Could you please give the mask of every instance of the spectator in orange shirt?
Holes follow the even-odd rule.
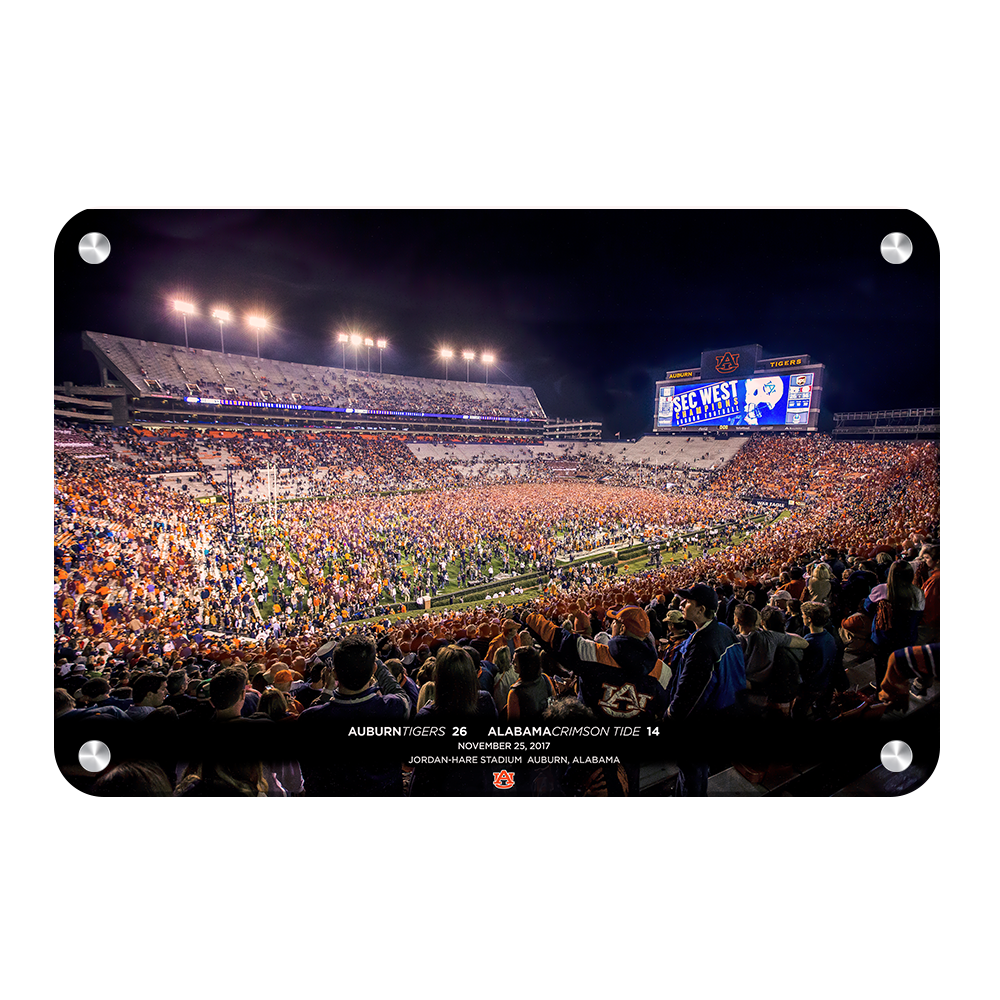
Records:
[[[802,595],[806,588],[806,582],[802,577],[802,570],[798,567],[793,567],[789,572],[789,579],[786,583],[782,580],[782,587],[791,595],[794,600],[801,600]]]

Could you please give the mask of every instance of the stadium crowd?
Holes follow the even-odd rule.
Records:
[[[320,466],[341,486],[350,468],[363,471],[351,490],[339,498],[285,503],[275,524],[261,504],[240,504],[235,534],[221,505],[201,505],[148,481],[132,459],[94,467],[58,452],[55,461],[54,587],[56,719],[95,713],[164,725],[242,719],[322,727],[324,719],[413,718],[420,714],[520,720],[554,714],[610,719],[620,708],[598,693],[616,669],[630,675],[643,719],[730,709],[823,718],[843,686],[844,651],[874,658],[876,679],[871,701],[900,709],[935,679],[939,653],[938,450],[934,443],[842,442],[826,438],[756,437],[699,487],[684,490],[546,480],[461,488],[444,460],[425,467],[400,441],[283,436],[290,466],[309,476]],[[481,772],[444,776],[435,769],[314,770],[304,761],[254,765],[237,775],[190,762],[101,778],[97,791],[147,788],[167,794],[477,793],[485,789]],[[719,531],[720,547],[623,575],[595,559],[570,568],[562,560],[602,549],[671,538],[694,527]],[[537,575],[539,591],[512,611],[480,597],[475,606],[413,611],[416,597],[527,574]],[[636,772],[627,767],[534,774],[531,787],[553,793],[636,794]],[[718,705],[691,698],[709,660],[739,646],[739,664],[730,663],[734,691],[714,693]],[[275,441],[243,437],[224,441],[246,467],[269,460]],[[745,495],[792,501],[782,517],[746,533],[757,508]],[[679,788],[690,795],[704,793],[705,763],[682,765]],[[385,483],[423,484],[424,491],[382,496]],[[190,450],[154,451],[159,461],[183,460]]]

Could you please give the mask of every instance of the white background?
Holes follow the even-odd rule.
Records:
[[[229,989],[236,997],[319,990],[491,995],[637,992],[788,996],[977,993],[996,873],[992,816],[997,781],[988,734],[995,729],[991,524],[995,437],[973,427],[995,404],[996,273],[995,102],[984,100],[994,56],[973,4],[713,4],[681,13],[664,4],[535,3],[370,3],[348,13],[297,3],[49,4],[7,16],[3,266],[7,367],[5,486],[7,783],[4,835],[7,970],[17,994],[45,989],[92,997]],[[52,246],[60,227],[83,207],[513,206],[907,207],[933,226],[942,251],[946,686],[941,763],[918,793],[894,800],[545,802],[118,802],[80,797],[63,784],[52,763],[48,697]],[[986,378],[974,394],[957,376],[974,359]],[[895,378],[934,359],[907,358]]]

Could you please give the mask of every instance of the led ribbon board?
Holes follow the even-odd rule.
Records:
[[[258,409],[280,409],[332,413],[343,413],[356,415],[477,420],[485,421],[531,423],[531,418],[522,417],[486,415],[463,415],[455,414],[347,408],[285,403],[260,402],[248,400],[209,398],[186,396],[183,400],[190,404],[236,406]]]

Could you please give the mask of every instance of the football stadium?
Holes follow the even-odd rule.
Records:
[[[71,306],[57,339],[54,389],[54,611],[55,752],[64,777],[74,788],[100,796],[760,796],[899,795],[926,781],[936,761],[940,659],[939,409],[937,408],[937,244],[932,270],[907,272],[910,288],[884,291],[910,264],[860,264],[856,306],[881,322],[893,294],[913,296],[914,273],[933,286],[919,363],[928,378],[910,382],[873,355],[874,379],[859,376],[858,344],[871,337],[832,306],[825,284],[808,293],[793,262],[767,275],[782,296],[796,297],[797,327],[786,336],[710,318],[721,296],[699,287],[703,310],[682,331],[640,341],[646,376],[586,383],[579,354],[611,369],[629,344],[570,321],[551,347],[525,320],[534,352],[529,363],[520,340],[455,333],[422,343],[413,318],[389,324],[347,319],[356,301],[324,328],[322,350],[278,333],[273,311],[226,287],[227,301],[214,306],[211,281],[224,282],[226,247],[195,239],[204,271],[182,284],[164,279],[155,306],[114,304],[140,297],[137,284],[80,292],[98,269],[67,254],[57,267],[57,316],[61,292]],[[482,286],[461,269],[466,248],[408,265],[446,309],[464,280],[479,296]],[[890,738],[921,747],[920,764],[898,774],[879,766],[879,751]],[[541,269],[511,296],[522,316],[556,297]],[[811,330],[801,317],[810,293],[829,327]],[[402,295],[398,271],[364,295]],[[839,213],[851,241],[867,213]],[[90,229],[75,219],[60,238],[68,247]],[[88,766],[83,747],[104,747],[101,766]],[[569,274],[566,287],[584,287],[589,271]],[[450,329],[465,330],[468,318],[458,305]],[[897,357],[909,333],[885,345]],[[156,272],[152,251],[136,267]],[[780,245],[795,241],[769,222]],[[628,280],[660,288],[652,274]]]

